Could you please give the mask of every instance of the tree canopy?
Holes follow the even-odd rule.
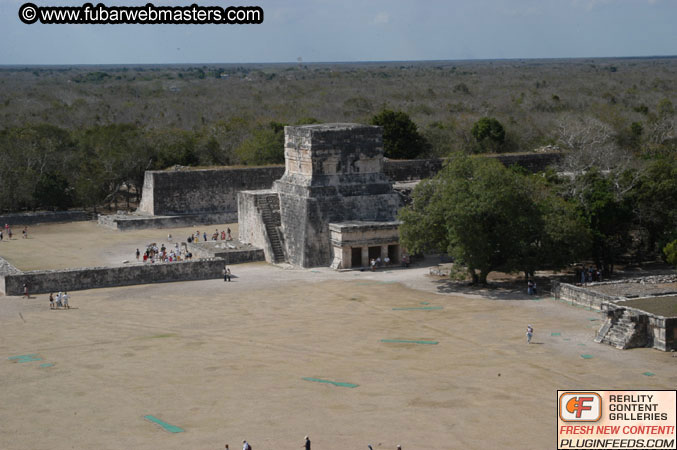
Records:
[[[488,117],[482,117],[472,126],[471,133],[480,147],[482,151],[486,151],[491,152],[500,151],[505,142],[506,136],[505,130],[502,124],[497,119]]]
[[[383,127],[383,135],[384,155],[389,158],[396,159],[412,159],[424,156],[430,151],[430,144],[418,130],[416,125],[407,114],[401,111],[395,111],[384,109],[378,114],[372,117],[371,124]]]
[[[559,268],[576,260],[586,248],[588,241],[586,227],[574,208],[554,196],[543,183],[505,167],[495,160],[479,158],[456,157],[434,178],[420,184],[414,191],[412,204],[401,211],[401,239],[404,246],[414,253],[437,249],[446,251],[466,267],[475,282],[486,283],[488,273],[495,270],[508,271],[520,270],[531,275],[536,269]]]

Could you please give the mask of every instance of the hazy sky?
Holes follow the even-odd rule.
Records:
[[[677,51],[677,0],[360,0],[257,0],[229,3],[222,0],[185,1],[181,0],[101,0],[107,5],[139,6],[149,2],[169,6],[197,4],[221,6],[258,5],[265,10],[264,24],[258,25],[25,25],[18,19],[19,0],[0,0],[0,64],[125,64],[150,63],[296,62],[299,57],[305,62],[342,61],[579,57],[676,55]],[[85,0],[32,0],[36,5],[81,6]]]

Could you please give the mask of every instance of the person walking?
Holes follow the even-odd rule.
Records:
[[[231,280],[231,272],[229,268],[227,268],[226,271],[226,277],[228,282],[232,281]]]
[[[309,438],[309,436],[305,436],[305,441],[303,446],[302,447],[306,450],[311,450],[311,442]]]
[[[137,247],[136,252],[136,260],[139,261],[140,255],[140,251]]]
[[[223,281],[226,282],[228,280],[227,267],[228,266],[224,266],[222,273],[223,273]]]
[[[50,309],[55,309],[54,300],[54,298],[53,293],[50,293],[49,298],[50,305]]]
[[[243,440],[243,450],[252,450],[252,448],[249,443],[245,440]]]
[[[527,326],[526,336],[527,338],[527,343],[530,344],[531,342],[534,330],[531,324],[530,324],[528,325]]]

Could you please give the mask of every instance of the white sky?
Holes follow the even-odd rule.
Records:
[[[258,5],[265,10],[264,24],[258,25],[25,25],[18,19],[19,0],[0,0],[0,64],[100,64],[294,62],[300,57],[306,62],[341,61],[593,57],[677,55],[677,0],[360,0],[253,0],[247,3],[229,3],[223,0],[182,1],[178,0],[101,0],[107,5],[139,6],[149,1],[166,6],[198,4],[219,6]],[[32,0],[37,5],[80,6],[87,0]]]

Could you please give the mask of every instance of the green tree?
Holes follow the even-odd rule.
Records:
[[[241,163],[247,165],[256,165],[279,164],[284,162],[284,125],[272,121],[269,126],[256,129],[250,138],[244,141],[235,151],[235,153]]]
[[[677,240],[674,240],[666,245],[663,250],[666,260],[668,263],[676,267],[677,267]]]
[[[479,149],[484,152],[496,152],[501,150],[505,142],[506,135],[504,127],[497,119],[488,117],[482,117],[472,126],[471,133],[475,139],[479,146]]]
[[[58,173],[51,172],[47,173],[43,173],[38,179],[35,186],[34,194],[33,194],[35,205],[40,208],[57,209],[67,209],[73,205],[73,189],[69,184],[68,180],[62,175]]]
[[[410,252],[446,251],[466,267],[475,282],[486,283],[487,275],[492,271],[523,271],[528,276],[538,269],[559,269],[577,260],[588,248],[589,239],[585,223],[573,206],[554,195],[542,179],[506,168],[494,159],[455,157],[435,178],[420,183],[414,190],[412,204],[400,211],[399,217],[403,223],[400,229],[401,241]]]
[[[664,245],[677,237],[677,185],[677,156],[672,156],[650,161],[642,172],[636,185],[627,193],[633,209],[636,229],[645,231],[646,239],[646,247],[649,252],[655,255]]]
[[[420,134],[416,125],[407,114],[401,111],[395,111],[384,109],[378,114],[372,117],[371,124],[383,127],[384,156],[393,159],[412,159],[421,157],[426,155],[430,149],[430,145],[426,139]]]
[[[633,216],[631,205],[627,197],[618,192],[615,182],[619,182],[620,178],[614,178],[614,174],[605,175],[594,168],[578,177],[575,182],[581,187],[577,198],[578,208],[585,220],[591,233],[592,243],[592,255],[598,267],[602,267],[607,276],[612,273],[619,256],[629,249],[631,241],[630,233]]]

